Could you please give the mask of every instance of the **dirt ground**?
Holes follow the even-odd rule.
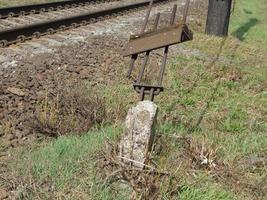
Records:
[[[36,108],[41,106],[44,99],[57,96],[67,82],[72,84],[84,81],[89,82],[91,86],[96,86],[100,84],[110,84],[117,79],[113,77],[121,76],[121,66],[124,66],[124,72],[125,74],[128,66],[128,59],[121,56],[120,52],[127,41],[130,34],[135,33],[140,29],[144,14],[144,9],[140,11],[123,16],[116,17],[109,20],[67,31],[48,36],[21,44],[13,45],[5,49],[0,50],[0,117],[1,122],[0,127],[3,148],[14,147],[32,138],[38,137],[38,133],[34,130],[33,125],[34,118],[36,114]],[[153,12],[163,11],[161,22],[162,25],[169,20],[169,15],[173,2],[156,8]],[[125,79],[127,85],[131,83],[130,82]],[[152,15],[151,19],[155,18]]]

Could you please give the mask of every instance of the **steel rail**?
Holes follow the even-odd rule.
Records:
[[[81,6],[88,3],[99,1],[100,0],[65,0],[63,1],[52,2],[48,3],[32,4],[27,5],[19,6],[8,7],[0,8],[0,19],[2,19],[10,17],[17,17],[23,15],[33,14],[37,13],[46,12],[54,10],[59,10],[65,8],[72,7],[76,7]]]
[[[65,30],[69,28],[73,28],[93,22],[99,20],[109,17],[116,14],[122,14],[123,12],[133,10],[149,5],[150,1],[151,0],[147,0],[142,2],[136,3],[131,3],[126,5],[114,7],[97,11],[74,16],[50,21],[46,21],[41,23],[37,23],[21,27],[9,29],[0,32],[0,47],[5,47],[5,46],[19,42],[24,42],[24,41],[35,37],[39,37],[43,35],[51,34],[55,32]],[[155,0],[155,3],[167,2],[169,0]]]

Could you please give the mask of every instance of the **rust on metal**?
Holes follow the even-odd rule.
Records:
[[[141,32],[142,33],[144,33],[147,26],[148,21],[152,8],[153,4],[153,0],[150,0],[149,8],[148,9],[145,19]]]
[[[144,53],[144,52],[158,49],[163,47],[172,45],[190,40],[192,40],[192,34],[186,26],[187,25],[179,24],[178,25],[171,27],[169,27],[150,32],[144,34],[132,35],[130,41],[125,47],[125,51],[123,52],[123,56],[128,56],[134,54]]]
[[[163,82],[163,78],[166,66],[169,49],[169,46],[180,43],[188,41],[193,39],[193,34],[190,30],[186,24],[186,20],[188,13],[190,0],[187,0],[184,11],[182,21],[175,23],[175,19],[177,10],[177,5],[174,5],[172,11],[170,18],[169,26],[162,28],[158,29],[158,26],[160,18],[160,13],[157,13],[155,21],[153,27],[151,31],[145,31],[152,8],[153,0],[151,0],[149,6],[148,10],[146,14],[143,26],[139,34],[131,35],[129,41],[124,48],[122,52],[122,56],[131,56],[130,66],[126,77],[130,77],[135,65],[135,61],[137,60],[139,54],[145,53],[142,65],[139,73],[138,74],[137,78],[133,84],[133,86],[136,92],[139,93],[139,98],[141,102],[145,99],[145,95],[148,95],[150,100],[153,101],[155,96],[160,94],[164,89],[162,84]],[[146,67],[148,63],[149,57],[152,51],[160,48],[164,48],[162,62],[160,66],[158,79],[157,81],[157,85],[149,85],[142,83],[142,79],[144,75]]]
[[[190,0],[187,0],[185,6],[183,16],[182,23],[184,23],[185,24],[187,19],[189,8]]]
[[[155,100],[154,99],[154,96],[158,95],[164,90],[163,86],[159,85],[149,85],[137,83],[133,83],[133,86],[136,92],[140,94],[140,99],[141,101],[144,100],[145,95],[149,95],[151,101]]]

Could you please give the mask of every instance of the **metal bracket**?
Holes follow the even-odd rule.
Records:
[[[150,96],[150,100],[153,101],[155,95],[159,95],[161,91],[162,92],[164,90],[163,86],[158,86],[146,85],[138,83],[134,83],[133,86],[136,92],[138,92],[140,95],[140,100],[143,101],[146,94]]]
[[[160,29],[153,31],[147,32],[143,34],[139,34],[130,36],[130,40],[129,42],[125,47],[125,51],[123,52],[123,56],[128,56],[136,54],[138,54],[162,48],[187,41],[192,40],[193,35],[192,33],[185,24],[179,24]]]
[[[145,32],[150,14],[152,9],[153,4],[153,0],[151,0],[149,6],[142,29],[140,34],[131,35],[130,40],[123,49],[122,56],[131,56],[130,67],[127,74],[127,77],[131,77],[131,74],[134,68],[134,64],[137,59],[139,54],[145,53],[144,60],[137,78],[133,85],[135,90],[140,94],[140,100],[143,101],[146,95],[150,95],[150,100],[153,101],[155,95],[159,95],[163,90],[162,82],[168,56],[169,46],[180,43],[188,41],[193,39],[193,33],[189,29],[186,23],[186,18],[188,13],[189,5],[190,0],[187,0],[184,12],[182,21],[175,23],[176,12],[177,10],[177,5],[174,5],[171,15],[170,20],[169,26],[159,29],[158,28],[159,21],[160,17],[160,13],[157,14],[154,24],[153,29],[150,31]],[[163,58],[160,68],[158,84],[155,86],[143,84],[141,83],[149,57],[151,51],[156,50],[164,47]]]

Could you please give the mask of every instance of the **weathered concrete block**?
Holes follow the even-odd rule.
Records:
[[[150,101],[142,101],[137,104],[137,106],[130,109],[129,110],[126,118],[125,125],[124,135],[123,135],[118,147],[119,147],[119,156],[124,162],[129,163],[137,167],[144,167],[143,163],[146,164],[148,158],[148,154],[151,150],[153,144],[154,138],[154,127],[156,123],[157,111],[158,110],[157,105]]]

